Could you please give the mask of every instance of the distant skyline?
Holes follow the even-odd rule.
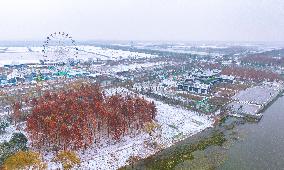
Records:
[[[13,40],[43,40],[49,34],[58,31],[63,31],[72,34],[75,40],[92,40],[157,41],[284,41],[284,0],[236,0],[232,1],[224,0],[99,0],[0,0],[0,41]]]

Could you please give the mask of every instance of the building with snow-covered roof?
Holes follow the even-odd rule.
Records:
[[[20,81],[24,81],[25,77],[24,79],[23,73],[22,75],[17,69],[15,69],[12,71],[13,72],[7,75],[7,80],[9,83],[13,83],[14,84]]]
[[[181,90],[202,94],[208,94],[208,93],[212,86],[218,83],[224,82],[227,83],[233,83],[233,82],[235,78],[234,76],[222,75],[220,75],[221,71],[217,69],[209,70],[204,70],[196,69],[192,71],[186,79],[182,82],[178,84],[178,89]]]
[[[232,83],[234,82],[235,78],[234,76],[228,75],[220,75],[219,78],[221,82]]]
[[[196,69],[189,73],[190,76],[197,78],[213,78],[219,75],[221,71],[222,70],[215,69],[211,70],[207,69],[209,70],[204,70]]]
[[[185,83],[178,84],[178,89],[181,90],[182,90],[195,93],[204,94],[208,94],[209,91],[211,86],[209,85],[198,82],[183,82]]]

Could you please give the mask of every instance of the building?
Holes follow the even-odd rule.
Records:
[[[7,75],[7,79],[8,83],[13,84],[17,84],[19,82],[24,82],[25,79],[22,73],[21,73],[16,69],[15,69],[12,71],[13,72]]]
[[[206,71],[200,70],[193,70],[190,74],[189,72],[189,77],[184,80],[184,81],[179,83],[178,86],[178,90],[181,90],[195,93],[202,94],[208,94],[212,86],[218,83],[224,82],[227,83],[233,83],[234,79],[236,79],[232,76],[222,75],[220,75],[221,71],[216,69],[214,70],[204,70]]]
[[[220,82],[229,83],[233,83],[235,79],[235,77],[234,76],[226,75],[221,75],[218,77]]]
[[[202,79],[211,79],[217,77],[221,72],[222,71],[217,69],[209,70],[204,70],[196,69],[192,71],[189,74],[189,76],[191,76],[195,78]]]
[[[207,84],[202,83],[198,81],[195,82],[194,80],[188,80],[188,78],[185,82],[178,84],[178,90],[181,90],[195,93],[204,94],[208,94],[209,91],[211,86]]]

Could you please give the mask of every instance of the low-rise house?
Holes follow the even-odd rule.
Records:
[[[197,69],[193,70],[190,74],[189,72],[189,75],[195,78],[202,79],[210,79],[214,78],[219,75],[221,71],[217,69],[209,70],[204,70]]]
[[[204,71],[200,70],[193,70],[190,74],[189,72],[189,77],[187,78],[182,82],[178,84],[178,90],[182,90],[195,93],[204,94],[208,94],[212,86],[218,83],[223,82],[229,83],[233,83],[234,79],[236,79],[232,76],[222,75],[220,75],[221,71],[216,69],[214,70],[208,70]]]
[[[24,82],[25,79],[22,73],[21,73],[16,69],[15,69],[12,71],[13,72],[7,75],[7,79],[8,83],[15,84],[18,82]]]
[[[199,82],[185,82],[181,84],[178,84],[178,90],[182,90],[190,92],[204,94],[208,94],[209,91],[211,86],[206,84],[203,84]]]
[[[235,79],[235,77],[234,76],[226,75],[220,75],[219,78],[220,82],[231,83],[233,83]]]

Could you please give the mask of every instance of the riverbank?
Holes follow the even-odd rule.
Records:
[[[193,135],[183,140],[178,142],[174,145],[170,147],[160,151],[153,155],[141,160],[134,162],[130,165],[120,168],[120,170],[133,170],[131,169],[140,170],[145,170],[143,169],[152,170],[161,169],[165,170],[169,170],[174,169],[174,167],[186,160],[194,160],[194,152],[202,150],[206,150],[208,147],[215,146],[221,146],[226,140],[226,133],[230,127],[234,127],[237,125],[243,124],[247,121],[243,118],[237,118],[231,117],[226,119],[223,123],[211,128],[207,128],[201,132]]]
[[[173,169],[184,161],[188,160],[192,160],[194,157],[194,153],[199,150],[193,150],[192,147],[197,145],[201,143],[205,140],[212,138],[216,134],[222,134],[225,139],[227,135],[237,141],[238,137],[236,136],[231,136],[227,134],[231,133],[235,133],[233,130],[234,128],[252,121],[248,116],[232,114],[227,116],[220,124],[214,127],[206,129],[199,133],[189,137],[182,141],[178,142],[174,145],[159,152],[145,159],[135,162],[130,166],[126,166],[120,169],[126,170],[131,169],[158,169],[156,168],[163,169]],[[277,99],[283,95],[284,89],[282,84],[278,84],[281,85],[273,91],[276,92],[270,95],[271,91],[267,90],[268,98],[265,97],[261,99],[257,99],[254,101],[258,100],[260,107],[253,113],[260,114],[266,111]],[[213,147],[214,143],[210,144],[201,149],[203,150],[208,147],[210,148]],[[254,95],[250,98],[253,99],[259,95],[258,93],[250,93]],[[250,102],[245,102],[250,104],[254,104],[256,103]],[[271,87],[274,89],[275,86]]]

